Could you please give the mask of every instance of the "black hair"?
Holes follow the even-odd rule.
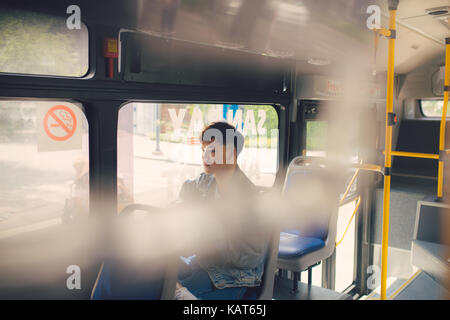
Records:
[[[214,141],[214,138],[210,139],[204,136],[208,130],[213,129],[220,131],[224,140],[224,141],[220,142],[225,145],[232,142],[227,141],[227,130],[233,130],[233,141],[234,147],[236,151],[236,156],[238,156],[242,150],[244,146],[244,138],[242,134],[233,126],[228,123],[223,121],[215,122],[208,125],[202,130],[200,138],[201,142],[205,141],[209,142],[210,141]]]

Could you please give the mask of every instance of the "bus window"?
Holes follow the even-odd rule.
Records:
[[[326,156],[327,138],[328,125],[327,121],[306,121],[306,156],[317,156],[322,157]]]
[[[7,73],[30,74],[77,77],[83,77],[88,72],[88,31],[85,25],[81,23],[77,28],[69,29],[66,23],[66,18],[53,16],[35,12],[5,8],[0,9],[0,72]]]
[[[421,104],[421,110],[423,115],[427,117],[441,117],[442,115],[443,104],[443,100],[422,99],[420,102]],[[450,114],[450,110],[447,110],[447,116],[449,116]]]
[[[186,179],[192,179],[202,172],[200,133],[204,126],[215,121],[227,121],[235,126],[245,137],[244,149],[238,159],[238,165],[257,186],[272,187],[278,167],[278,118],[276,110],[271,106],[220,104],[182,104],[130,103],[121,108],[119,114],[118,137],[118,192],[119,210],[131,201],[164,207],[177,198],[182,184]]]
[[[69,225],[84,221],[89,211],[89,193],[88,124],[80,105],[61,101],[22,101],[0,100],[0,170],[1,174],[0,185],[0,252],[3,258],[0,266],[1,288],[26,288],[37,283],[45,284],[48,279],[58,274],[64,277],[66,268],[70,263],[59,266],[53,259],[61,262],[67,248],[60,237],[47,246],[36,240],[46,238],[61,228],[73,229]]]

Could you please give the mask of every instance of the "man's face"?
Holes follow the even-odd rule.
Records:
[[[230,150],[228,155],[227,154],[226,146],[215,142],[214,141],[202,141],[202,161],[204,169],[207,174],[213,174],[219,172],[217,171],[228,169],[236,166],[236,160],[235,151],[234,147]],[[227,155],[229,160],[227,162]]]

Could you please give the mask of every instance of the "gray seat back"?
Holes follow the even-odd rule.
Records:
[[[154,259],[144,260],[137,263],[125,259],[120,255],[113,255],[108,259],[102,262],[98,275],[91,294],[91,299],[96,300],[126,300],[130,299],[135,300],[173,300],[174,296],[178,273],[178,260],[175,254],[169,254],[161,259]],[[126,219],[135,213],[139,214],[139,211],[145,215],[160,213],[161,209],[149,206],[138,204],[131,204],[123,209],[119,215],[121,219]]]
[[[278,265],[279,268],[300,272],[305,270],[311,266],[331,256],[335,249],[337,226],[339,194],[345,179],[344,173],[347,171],[340,168],[329,168],[326,159],[300,156],[293,159],[289,165],[283,190],[283,194],[288,202],[293,202],[298,201],[303,203],[297,207],[293,206],[293,218],[289,221],[280,227],[284,230],[296,230],[300,231],[301,236],[313,237],[322,239],[325,243],[324,247],[318,249],[296,258],[278,258]],[[313,214],[317,214],[308,224],[307,229],[304,225],[304,219],[310,219]],[[317,228],[314,227],[317,219]]]
[[[300,156],[293,159],[290,164],[287,171],[283,192],[284,196],[289,196],[289,192],[295,192],[294,197],[302,197],[302,190],[308,191],[312,184],[322,186],[319,191],[321,195],[321,199],[304,199],[307,201],[311,200],[311,205],[312,211],[307,214],[312,215],[317,214],[317,226],[312,230],[307,231],[306,233],[302,232],[302,235],[323,239],[326,243],[334,242],[336,237],[339,195],[339,185],[337,179],[341,178],[336,173],[329,170],[326,166],[325,160],[311,157]],[[296,228],[295,224],[287,227],[292,230]]]
[[[275,273],[277,266],[277,261],[279,242],[279,229],[275,228],[274,232],[272,234],[267,251],[267,255],[265,264],[264,271],[262,278],[261,290],[258,300],[271,300],[273,296],[273,292]]]

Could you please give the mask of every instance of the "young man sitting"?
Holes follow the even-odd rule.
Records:
[[[254,185],[241,170],[237,163],[237,159],[244,146],[244,138],[234,127],[225,122],[215,122],[204,128],[201,134],[202,156],[204,172],[195,179],[186,181],[183,185],[180,194],[180,200],[184,203],[189,204],[208,205],[210,215],[216,215],[221,229],[217,233],[223,236],[216,239],[209,249],[202,252],[196,252],[195,256],[189,260],[185,259],[182,265],[176,292],[186,292],[185,288],[199,299],[222,299],[231,300],[244,298],[248,288],[260,286],[264,267],[264,262],[270,235],[269,229],[255,211],[254,206],[258,193]],[[186,299],[194,298],[187,294]]]

